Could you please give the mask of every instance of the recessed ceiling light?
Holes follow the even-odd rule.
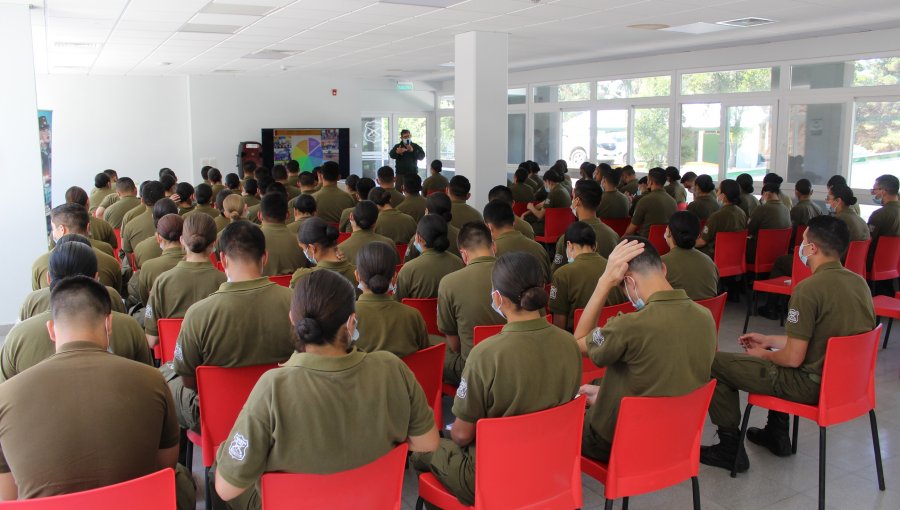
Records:
[[[261,59],[276,60],[283,59],[298,53],[298,51],[276,50],[261,50],[243,56],[242,58],[249,59]]]
[[[383,3],[407,5],[437,8],[445,8],[457,4],[462,3],[467,0],[379,0],[379,3]]]
[[[90,50],[97,49],[101,48],[103,44],[98,42],[75,42],[61,41],[57,41],[52,45],[56,48],[61,49],[77,49]]]
[[[177,31],[182,32],[202,33],[221,34],[234,34],[243,27],[234,25],[218,25],[208,24],[186,23]]]
[[[629,25],[628,28],[648,30],[658,30],[665,29],[670,27],[670,25],[664,24],[649,23],[647,24],[639,24]]]
[[[213,14],[249,15],[254,16],[264,16],[275,9],[276,7],[260,5],[251,5],[210,2],[198,12]]]
[[[775,21],[770,19],[753,17],[744,18],[724,21],[716,22],[717,24],[738,27],[750,27],[764,25],[768,24],[775,23]]]
[[[440,67],[455,67],[455,62],[453,61],[449,61],[444,63],[439,64]]]
[[[701,22],[698,22],[689,24],[671,27],[662,29],[662,31],[686,33],[694,35],[698,35],[733,29],[737,27]]]
[[[239,73],[242,71],[235,69],[217,69],[212,71],[213,73],[220,74],[232,74]]]

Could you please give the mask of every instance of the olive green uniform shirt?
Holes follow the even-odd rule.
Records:
[[[158,277],[167,271],[177,266],[184,258],[184,251],[180,246],[176,248],[168,248],[162,252],[161,256],[148,261],[141,266],[141,270],[134,276],[138,279],[138,296],[142,304],[148,304],[151,290]]]
[[[220,212],[214,207],[208,204],[199,205],[199,204],[194,207],[194,209],[184,215],[185,220],[191,216],[199,213],[203,213],[209,215],[214,221],[216,217],[220,216]]]
[[[242,198],[244,202],[247,206],[249,208],[257,205],[260,203],[260,199],[254,195],[242,195]]]
[[[390,204],[392,208],[398,207],[401,203],[405,201],[405,198],[403,194],[395,188],[384,188],[389,192],[391,197],[390,200]]]
[[[7,336],[0,357],[0,382],[8,380],[55,354],[56,345],[50,337],[45,324],[53,318],[49,309],[15,325]],[[112,311],[112,325],[109,337],[109,350],[116,355],[152,366],[151,354],[143,331],[137,321],[129,315]]]
[[[719,278],[718,269],[710,257],[696,249],[684,249],[676,246],[661,258],[667,269],[666,278],[674,289],[683,289],[689,298],[696,301],[712,298],[718,296],[718,284]]]
[[[215,293],[191,306],[185,316],[174,352],[174,370],[178,375],[194,377],[197,366],[206,365],[224,367],[238,367],[282,362],[288,359],[294,351],[292,326],[288,317],[292,291],[263,277],[248,281],[223,283]],[[266,313],[249,313],[248,308],[251,304],[254,310],[264,310]]]
[[[747,217],[743,210],[737,205],[728,204],[724,206],[710,216],[701,233],[701,237],[707,244],[699,250],[713,259],[717,232],[735,232],[747,229]]]
[[[406,214],[413,218],[416,223],[417,224],[425,214],[426,204],[426,199],[418,194],[413,195],[407,195],[402,203],[398,205],[396,210]]]
[[[299,219],[288,224],[287,223],[287,227],[288,231],[292,233],[295,237],[298,235],[299,231],[302,226],[303,222],[313,216],[307,216]]]
[[[742,192],[740,196],[740,202],[739,206],[749,218],[750,216],[760,204],[759,200],[755,196],[751,194]]]
[[[531,203],[536,201],[534,190],[531,186],[525,183],[511,183],[509,187],[512,193],[513,202]]]
[[[496,249],[496,257],[499,257],[506,253],[517,251],[521,251],[533,255],[539,263],[542,271],[544,283],[549,283],[551,278],[550,260],[546,250],[543,246],[535,241],[529,239],[516,230],[512,230],[494,236],[494,241]]]
[[[104,197],[100,203],[99,207],[107,209],[119,201],[119,197],[115,190],[115,185],[112,185],[112,192]]]
[[[747,249],[747,256],[748,262],[754,258],[756,253],[757,240],[759,230],[768,229],[784,229],[791,228],[789,209],[779,200],[774,200],[759,205],[750,216],[747,223],[748,236]]]
[[[375,461],[412,436],[421,436],[434,428],[434,418],[425,395],[413,374],[401,360],[387,352],[366,353],[353,348],[347,355],[334,357],[295,352],[283,366],[267,372],[259,379],[237,419],[229,436],[217,453],[217,474],[235,487],[247,487],[258,482],[264,472],[278,472],[330,474],[355,468]]]
[[[357,254],[362,247],[371,242],[382,242],[394,248],[395,244],[393,240],[382,235],[374,233],[370,230],[358,230],[351,235],[348,239],[338,245],[338,247],[348,260],[356,266],[356,258]]]
[[[152,216],[152,207],[143,206],[143,208],[139,207],[134,208],[127,212],[124,216],[122,220],[122,230],[124,231],[125,226],[132,220],[146,211],[150,210]]]
[[[429,346],[429,337],[425,321],[417,309],[397,302],[387,294],[375,294],[370,292],[359,295],[356,305],[356,311],[360,336],[355,345],[359,349],[367,352],[388,351],[401,358]]]
[[[354,273],[356,269],[355,265],[346,260],[337,262],[325,260],[320,260],[314,267],[306,268],[299,268],[293,275],[290,282],[290,287],[294,288],[299,280],[319,270],[326,269],[333,271],[343,276],[353,285],[354,289],[357,289],[358,283]]]
[[[579,220],[591,226],[595,233],[597,243],[594,251],[607,259],[619,241],[619,237],[614,230],[595,217],[583,220]],[[565,236],[563,235],[557,240],[552,268],[554,272],[567,263],[566,246]]]
[[[21,322],[43,312],[50,310],[50,299],[51,289],[47,287],[29,293],[26,297],[20,309],[18,320]],[[109,294],[113,311],[122,313],[126,313],[123,300],[117,290],[111,287],[106,287]]]
[[[459,257],[447,252],[441,252],[431,249],[426,249],[424,253],[408,263],[404,264],[397,276],[396,287],[393,298],[399,301],[405,298],[437,298],[440,281],[447,275],[466,266]]]
[[[181,260],[171,269],[158,276],[151,290],[149,299],[146,303],[144,329],[147,335],[158,336],[158,319],[183,318],[190,306],[214,293],[226,280],[226,274],[214,268],[210,261],[198,262],[190,262]]]
[[[249,207],[247,213],[247,219],[253,223],[261,226],[261,221],[259,218],[260,204],[258,204]],[[293,207],[293,204],[289,204],[288,210],[290,211]]]
[[[134,249],[135,268],[131,268],[134,270],[138,270],[147,262],[161,256],[163,252],[156,240],[155,236],[146,239],[137,244]]]
[[[460,337],[460,354],[464,361],[473,347],[473,327],[480,325],[491,325],[504,324],[505,320],[491,308],[492,299],[491,295],[492,289],[491,274],[496,257],[477,257],[464,268],[445,276],[440,282],[438,294],[438,329],[446,335],[455,335]]]
[[[231,220],[220,214],[214,218],[214,221],[216,228],[217,233],[220,232],[231,223]]]
[[[585,308],[597,285],[598,280],[605,270],[607,265],[607,259],[596,253],[587,253],[576,256],[573,262],[561,267],[553,274],[552,283],[549,295],[549,309],[551,314],[567,316],[567,330],[574,330],[574,314],[576,309]],[[605,306],[609,306],[623,303],[627,300],[619,289],[615,288],[608,294]]]
[[[519,232],[523,234],[527,239],[533,240],[535,236],[534,230],[530,223],[524,220],[519,217],[514,217],[514,228]]]
[[[122,228],[124,216],[130,211],[143,205],[138,197],[132,196],[127,196],[121,198],[107,208],[105,209],[103,219],[114,228]]]
[[[694,213],[701,221],[706,220],[714,213],[719,210],[721,206],[713,195],[703,195],[701,196],[695,196],[694,200],[687,206],[687,211]]]
[[[93,248],[94,252],[97,257],[99,280],[103,285],[111,287],[118,290],[122,288],[122,279],[121,268],[118,261],[114,258],[101,250]],[[36,290],[49,287],[47,276],[49,272],[49,260],[50,252],[47,252],[36,259],[32,267],[32,290]]]
[[[450,224],[460,230],[466,223],[473,222],[483,222],[483,218],[481,213],[463,201],[459,201],[451,197],[451,212],[452,218]]]
[[[292,200],[298,196],[302,193],[299,187],[290,184],[286,182],[283,182],[287,194],[288,200]]]
[[[784,204],[787,209],[789,210],[794,206],[792,198],[788,195],[783,193],[779,193],[779,197],[780,201]]]
[[[629,194],[632,196],[636,196],[638,189],[638,183],[639,179],[636,178],[631,181],[627,183],[621,182],[617,189],[624,194]]]
[[[871,214],[868,223],[872,237],[876,239],[881,236],[900,236],[900,201],[893,201],[885,204]]]
[[[859,216],[848,210],[835,214],[835,216],[846,224],[849,230],[850,236],[850,241],[865,241],[870,239],[870,232],[868,224]]]
[[[352,226],[349,221],[350,215],[353,211],[354,207],[344,209],[341,213],[341,216],[339,222],[339,232],[352,232]]]
[[[395,209],[384,209],[379,212],[378,218],[372,230],[377,234],[382,235],[392,240],[394,244],[401,244],[416,234],[417,225],[413,218]]]
[[[159,450],[176,446],[180,438],[171,394],[156,369],[111,355],[94,343],[75,341],[62,346],[44,362],[0,386],[0,472],[13,472],[21,499],[39,498],[83,491],[123,482],[156,472],[159,468],[157,458]]]
[[[426,178],[422,185],[423,191],[426,195],[430,192],[446,192],[446,190],[449,186],[449,180],[440,173],[436,173]]]
[[[91,238],[90,241],[92,247],[96,250],[98,250],[112,257],[116,257],[115,256],[112,246],[105,242],[101,241]]]
[[[657,189],[642,196],[635,209],[631,224],[638,226],[637,234],[646,238],[649,236],[650,227],[653,225],[668,225],[670,218],[677,210],[677,205],[674,199],[663,189]]]
[[[91,191],[89,198],[90,206],[89,213],[92,217],[94,212],[102,203],[104,199],[111,194],[115,194],[115,190],[109,187],[99,188],[94,187]]]
[[[184,216],[189,213],[195,209],[195,208],[194,204],[188,207],[182,207],[180,204],[178,207],[178,213],[180,216]]]
[[[118,248],[116,239],[113,227],[109,223],[102,219],[90,216],[89,228],[90,236],[92,239],[106,243],[113,249]]]
[[[664,187],[666,192],[678,203],[683,203],[687,201],[687,192],[683,185],[679,182],[673,182],[668,184]]]
[[[790,218],[793,226],[803,225],[807,225],[810,219],[822,215],[823,213],[814,202],[808,199],[800,200],[800,201],[790,209]]]
[[[211,183],[213,201],[218,194],[221,191],[227,189],[220,181],[220,183],[212,184]]]
[[[128,253],[132,253],[137,244],[146,239],[154,237],[156,230],[151,209],[148,208],[130,220],[127,220],[121,232],[122,238],[122,250]]]
[[[261,226],[266,242],[266,250],[268,254],[268,259],[263,269],[263,275],[267,276],[293,274],[299,267],[310,267],[309,262],[300,248],[296,236],[290,232],[284,224],[272,223],[266,223]]]
[[[596,403],[588,409],[585,420],[589,426],[585,428],[586,441],[594,436],[611,443],[621,398],[631,396],[678,396],[686,394],[709,382],[711,367],[717,344],[715,323],[709,310],[691,301],[683,290],[658,291],[648,298],[645,309],[611,318],[603,328],[595,328],[587,337],[588,355],[597,367],[606,367],[606,372],[601,381]]]
[[[351,195],[341,190],[335,185],[328,185],[312,195],[316,202],[316,215],[328,223],[339,223],[342,211],[347,208],[351,208],[356,205]]]
[[[613,191],[604,191],[601,197],[601,201],[597,210],[597,216],[601,218],[614,219],[626,218],[629,216],[630,202],[628,198],[621,191],[615,190]]]

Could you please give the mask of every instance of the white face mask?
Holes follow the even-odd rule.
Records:
[[[493,297],[494,293],[497,293],[499,298],[499,292],[495,290],[493,290],[490,295],[491,297],[491,306],[494,311],[503,318],[506,319],[505,315],[502,311],[499,306],[494,303]]]
[[[358,321],[357,319],[354,319],[354,325],[353,332],[350,339],[349,346],[347,347],[351,346],[358,341],[360,334],[359,332]]]

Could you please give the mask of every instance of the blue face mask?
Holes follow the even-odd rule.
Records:
[[[424,249],[421,244],[417,241],[414,241],[414,246],[416,250],[420,253],[424,253]]]
[[[307,250],[304,250],[304,254],[307,259],[310,263],[315,265],[317,262],[314,256],[309,253],[307,248]]]
[[[833,204],[827,203],[826,204],[826,208],[829,213],[835,213],[836,211],[836,210]]]
[[[499,307],[499,306],[495,304],[493,298],[493,294],[498,291],[492,291],[490,295],[491,302],[491,306],[494,311],[503,318],[506,319],[506,317]]]
[[[804,242],[800,244],[798,255],[800,259],[800,260],[804,265],[808,266],[808,255],[804,255],[804,250],[809,244]]]
[[[635,196],[641,196],[641,190],[642,189],[638,188],[635,194]]]
[[[544,188],[545,192],[549,193],[551,191],[550,187],[546,186],[544,186]]]
[[[876,196],[873,196],[873,200],[872,198],[874,204],[879,206],[883,205],[883,199]]]
[[[638,295],[637,300],[633,299],[630,292],[628,287],[627,280],[631,280],[632,285],[635,289],[635,294],[637,295],[636,289],[636,285],[632,277],[625,277],[625,288],[626,294],[629,300],[634,307],[639,311],[645,307],[645,302]]]

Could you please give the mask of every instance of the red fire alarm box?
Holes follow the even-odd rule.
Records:
[[[254,161],[258,167],[263,166],[263,150],[262,145],[258,142],[240,142],[237,157],[237,164],[238,174],[242,179],[245,177],[243,171],[243,163],[246,161]]]
[[[332,96],[337,96],[337,89],[333,89],[331,90]]]

